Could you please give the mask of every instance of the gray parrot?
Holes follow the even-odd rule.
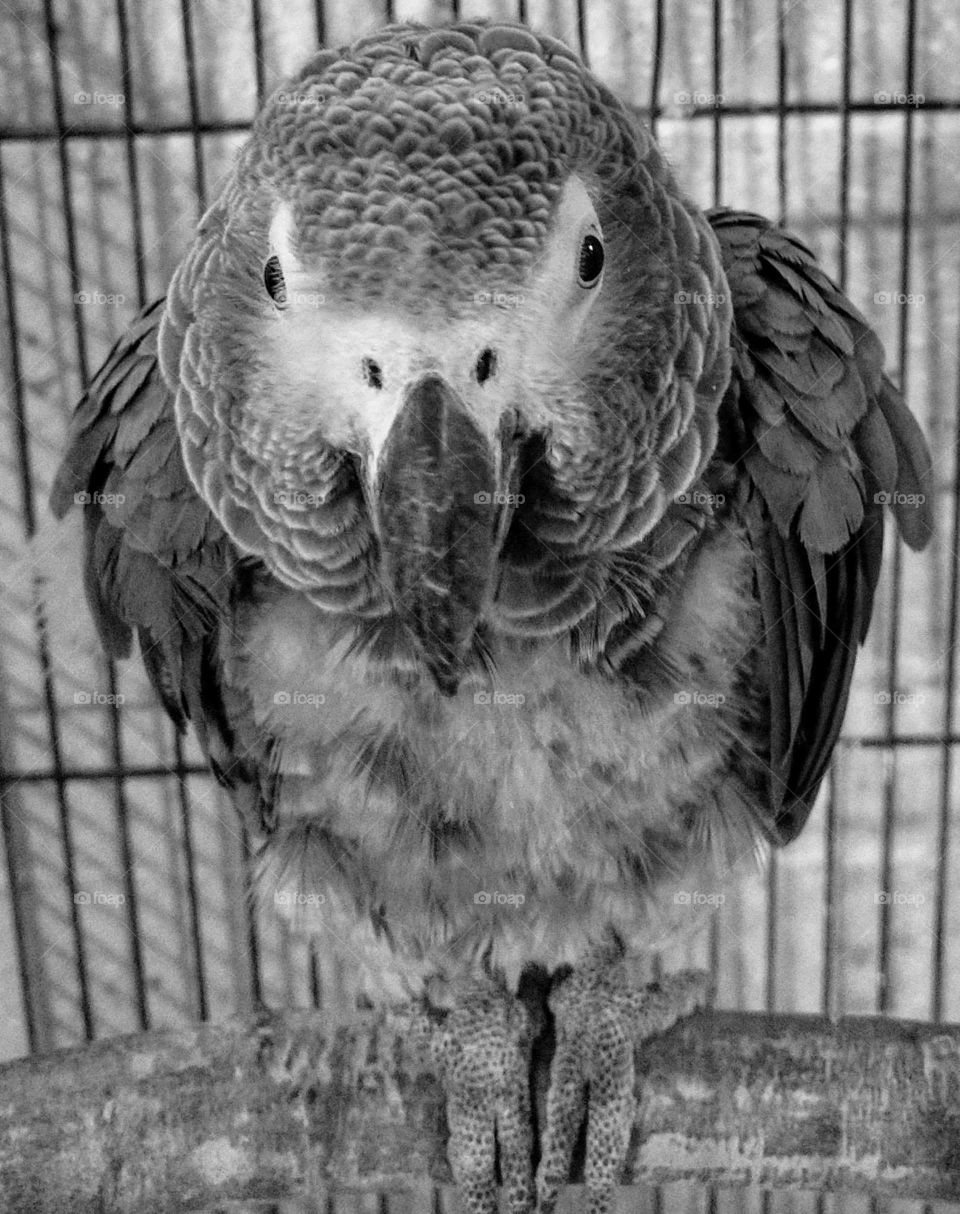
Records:
[[[684,971],[651,983],[650,955],[676,930],[675,890],[712,877],[764,842],[787,843],[804,827],[839,733],[858,647],[869,624],[888,504],[907,544],[920,549],[930,534],[930,458],[917,424],[884,371],[881,342],[800,241],[755,214],[701,210],[685,197],[651,135],[563,43],[515,25],[460,23],[441,29],[396,24],[339,50],[322,50],[269,99],[162,300],[145,309],[115,346],[76,409],[51,503],[58,516],[84,494],[86,592],[108,654],[127,657],[134,635],[154,688],[180,729],[190,725],[259,844],[258,887],[346,967],[356,990],[383,1004],[406,999],[422,1010],[425,1047],[447,1092],[451,1166],[468,1214],[493,1214],[500,1172],[512,1213],[553,1210],[584,1123],[590,1211],[609,1211],[632,1125],[636,1046],[703,1001],[704,976]],[[529,1058],[537,1032],[555,1042],[538,1144],[534,1144]]]

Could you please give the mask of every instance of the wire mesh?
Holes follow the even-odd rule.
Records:
[[[319,1003],[335,978],[307,948],[244,899],[250,847],[190,738],[180,740],[161,714],[135,661],[116,667],[102,659],[80,600],[76,529],[51,525],[45,503],[70,407],[111,342],[140,304],[160,294],[261,101],[316,43],[341,44],[392,19],[443,21],[460,15],[458,4],[251,0],[161,0],[144,7],[121,0],[16,0],[0,10],[0,240],[4,423],[0,493],[3,605],[0,627],[0,770],[4,883],[0,889],[0,1058],[132,1029],[181,1024],[249,1009],[257,1003]],[[957,400],[960,393],[960,88],[960,21],[951,0],[874,0],[833,6],[799,0],[615,0],[492,2],[471,4],[465,14],[524,20],[577,46],[594,70],[652,124],[688,193],[699,203],[747,207],[780,219],[807,241],[876,327],[935,451],[937,535],[920,558],[891,545],[841,742],[817,809],[801,841],[735,883],[688,959],[714,966],[722,1005],[956,1019],[960,1011],[960,900],[956,899],[958,546]]]

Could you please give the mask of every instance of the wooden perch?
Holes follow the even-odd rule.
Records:
[[[423,1071],[403,1018],[364,1019],[328,1034],[320,1013],[293,1013],[121,1037],[0,1066],[0,1209],[15,1214],[61,1214],[63,1210],[157,1214],[224,1199],[302,1197],[336,1187],[397,1193],[429,1182],[448,1183],[441,1094],[433,1077]],[[835,1024],[818,1017],[713,1012],[697,1014],[645,1047],[639,1055],[640,1096],[630,1160],[632,1180],[649,1182],[695,1178],[829,1189],[848,1188],[921,1199],[960,1198],[960,1028],[850,1017]]]

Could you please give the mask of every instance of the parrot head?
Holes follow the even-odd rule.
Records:
[[[441,30],[394,25],[343,50],[320,52],[267,102],[219,200],[207,213],[170,289],[160,342],[162,372],[174,393],[183,454],[193,483],[242,551],[260,556],[275,575],[329,612],[396,624],[435,686],[450,694],[479,656],[485,631],[539,638],[577,628],[595,637],[615,627],[623,596],[642,597],[697,531],[691,508],[676,501],[701,472],[715,444],[717,407],[729,375],[729,311],[717,249],[706,222],[685,202],[650,136],[563,44],[514,26],[464,24]]]

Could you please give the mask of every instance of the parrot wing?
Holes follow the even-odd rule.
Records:
[[[707,214],[720,246],[734,313],[732,380],[721,407],[720,460],[731,470],[755,559],[756,585],[764,627],[764,666],[768,682],[770,787],[778,840],[786,843],[800,832],[811,810],[841,728],[858,647],[867,632],[882,558],[884,505],[891,505],[904,540],[915,550],[925,546],[932,529],[931,458],[918,425],[899,392],[882,371],[884,353],[880,341],[857,310],[819,268],[804,244],[755,214],[715,210]]]
[[[234,725],[246,707],[223,678],[220,653],[221,632],[230,626],[234,598],[253,573],[193,487],[183,465],[171,394],[160,376],[156,344],[165,301],[159,300],[144,308],[112,349],[79,403],[70,423],[66,452],[51,490],[50,507],[59,519],[75,502],[84,506],[84,578],[87,598],[106,652],[113,658],[129,657],[134,631],[149,678],[172,720],[182,733],[190,719],[217,780],[237,794],[241,811],[252,810],[261,826],[270,822],[277,789],[277,761],[270,738],[254,750],[239,746]]]

